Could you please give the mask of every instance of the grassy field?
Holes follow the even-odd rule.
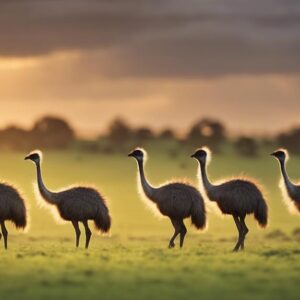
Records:
[[[81,249],[75,249],[74,233],[71,224],[58,225],[48,211],[37,206],[31,184],[35,179],[35,168],[31,163],[23,161],[24,154],[0,153],[1,179],[13,183],[21,189],[30,207],[31,223],[30,231],[25,234],[19,233],[10,225],[9,251],[0,248],[0,299],[190,299],[194,298],[201,299],[298,299],[300,266],[300,218],[289,214],[281,199],[281,194],[278,187],[279,175],[277,163],[265,152],[256,160],[237,157],[232,153],[215,156],[209,168],[212,179],[216,180],[233,175],[246,175],[257,178],[265,188],[270,210],[270,226],[265,230],[259,229],[252,217],[248,219],[250,233],[246,243],[246,251],[242,253],[230,253],[236,239],[236,231],[232,218],[221,218],[209,212],[209,229],[203,233],[197,233],[190,225],[190,221],[186,222],[189,231],[184,249],[168,250],[167,245],[173,230],[167,219],[158,220],[139,199],[136,187],[136,165],[132,160],[122,155],[109,156],[72,151],[67,153],[59,152],[45,153],[43,167],[44,178],[49,188],[54,190],[75,183],[90,183],[97,186],[108,199],[113,219],[113,224],[110,237],[93,234],[89,251],[83,250],[84,236],[82,236]],[[170,157],[166,148],[160,150],[152,148],[149,152],[150,158],[146,168],[149,179],[154,185],[173,178],[187,178],[196,184],[197,164],[183,150],[176,159]],[[292,178],[300,178],[300,158],[293,157],[288,169]]]

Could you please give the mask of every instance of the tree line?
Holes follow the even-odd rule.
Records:
[[[261,146],[267,145],[274,147],[284,147],[288,148],[290,152],[296,154],[300,153],[300,127],[296,127],[284,132],[278,134],[271,138],[259,138],[252,136],[241,135],[235,138],[230,138],[225,125],[220,121],[208,118],[201,119],[192,125],[184,136],[178,136],[172,128],[166,128],[157,132],[146,126],[136,128],[131,126],[125,121],[121,119],[115,119],[109,125],[106,133],[99,136],[95,140],[84,141],[77,136],[75,130],[67,120],[54,116],[46,116],[37,120],[30,129],[25,129],[15,126],[9,126],[0,130],[0,150],[27,151],[36,148],[45,149],[66,149],[78,144],[82,149],[87,151],[111,153],[116,149],[125,150],[129,147],[142,145],[152,141],[172,141],[179,146],[186,145],[192,147],[196,147],[200,145],[206,145],[216,152],[223,152],[224,145],[228,144],[232,145],[237,153],[244,156],[253,157],[258,156]]]
[[[72,127],[66,120],[57,117],[47,116],[37,120],[30,129],[24,129],[13,125],[0,130],[0,150],[6,150],[27,151],[35,148],[50,149],[65,149],[71,146],[76,139],[75,131]]]

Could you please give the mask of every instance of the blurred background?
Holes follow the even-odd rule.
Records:
[[[142,1],[138,0],[116,1],[79,1],[75,0],[49,1],[26,0],[22,1],[0,1],[0,91],[1,115],[0,126],[16,125],[29,130],[35,121],[45,115],[54,115],[68,120],[79,136],[95,137],[104,132],[111,120],[121,117],[134,127],[147,127],[156,132],[169,127],[180,134],[185,134],[193,124],[204,118],[211,118],[224,124],[230,134],[274,135],[298,125],[300,88],[299,79],[299,20],[300,6],[298,1],[265,0],[261,1],[233,0],[186,0]]]
[[[87,0],[0,0],[0,160],[1,180],[15,184],[22,192],[30,209],[31,225],[29,233],[22,235],[9,225],[10,250],[4,254],[0,240],[1,279],[0,296],[8,300],[17,298],[32,299],[100,299],[181,299],[201,297],[207,299],[232,299],[232,294],[246,299],[299,299],[299,253],[300,231],[299,216],[290,214],[283,202],[278,183],[280,175],[277,162],[268,155],[278,147],[287,147],[292,157],[287,169],[293,181],[299,178],[300,148],[300,2],[295,0]],[[189,157],[195,149],[205,145],[213,149],[213,160],[208,169],[212,181],[238,175],[256,178],[264,188],[270,211],[270,226],[265,230],[258,229],[252,217],[246,220],[251,230],[247,240],[247,251],[237,256],[229,255],[237,234],[232,218],[220,218],[210,209],[208,213],[209,227],[205,233],[199,234],[186,223],[189,231],[184,250],[170,252],[166,246],[173,230],[168,219],[159,220],[150,213],[139,199],[136,186],[136,165],[126,154],[137,146],[146,148],[150,158],[145,170],[150,181],[154,186],[173,178],[185,178],[196,186],[198,165]],[[38,207],[32,185],[36,178],[36,170],[31,163],[23,161],[25,154],[37,148],[44,152],[43,177],[49,190],[57,190],[75,183],[96,185],[107,199],[114,220],[110,237],[93,236],[90,252],[74,249],[74,233],[71,225],[58,226],[49,212]]]

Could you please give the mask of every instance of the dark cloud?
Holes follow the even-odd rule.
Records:
[[[91,51],[90,64],[101,67],[101,73],[107,76],[148,77],[160,77],[221,76],[235,74],[300,73],[300,2],[292,0],[225,0],[221,1],[213,0],[103,0],[99,1],[91,0],[84,1],[72,0],[38,0],[8,1],[0,0],[0,56],[34,56],[63,51],[78,51],[85,52],[87,57]]]

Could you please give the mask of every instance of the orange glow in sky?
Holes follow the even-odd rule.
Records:
[[[0,11],[0,97],[1,109],[0,127],[12,124],[28,127],[38,118],[47,114],[57,115],[67,118],[77,130],[85,134],[93,134],[105,130],[108,122],[117,117],[122,117],[133,125],[151,126],[155,129],[170,127],[182,132],[202,117],[215,118],[223,122],[231,132],[274,133],[299,124],[300,98],[299,22],[295,21],[295,15],[300,9],[298,1],[272,1],[240,1],[226,0],[221,4],[217,1],[196,1],[192,0],[156,1],[66,1],[3,1]]]
[[[67,118],[80,133],[91,135],[104,130],[113,118],[122,117],[134,125],[148,125],[158,129],[171,126],[179,131],[184,131],[196,120],[206,116],[220,119],[234,132],[251,132],[272,133],[298,123],[300,105],[298,100],[300,95],[299,80],[296,76],[267,75],[261,76],[233,76],[202,79],[196,78],[127,78],[101,75],[101,66],[96,69],[91,65],[81,67],[87,58],[79,53],[72,52],[51,54],[46,56],[25,58],[0,58],[0,101],[2,105],[0,125],[16,124],[27,127],[31,126],[34,120],[45,114],[57,115]]]

